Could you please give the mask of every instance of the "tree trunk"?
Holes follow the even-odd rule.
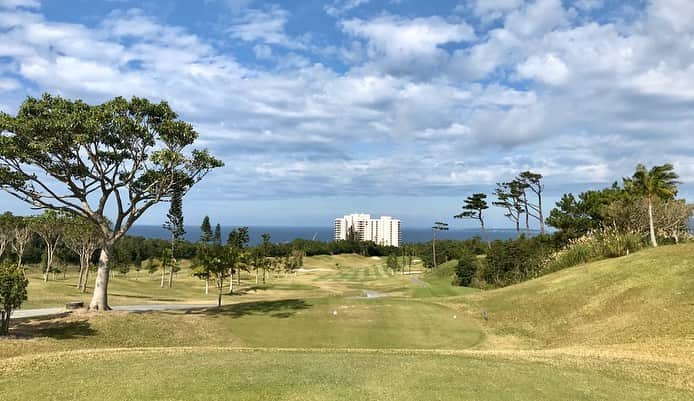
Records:
[[[217,284],[218,290],[218,302],[217,306],[220,307],[222,306],[222,296],[224,284],[223,286],[223,280],[219,279],[218,279],[218,286]]]
[[[83,293],[85,293],[87,289],[87,285],[89,276],[89,264],[86,265],[84,277],[81,289],[82,294]]]
[[[108,244],[103,246],[101,250],[93,295],[89,308],[90,311],[107,311],[111,309],[108,304],[107,293],[110,272],[109,261],[112,251],[113,244]]]
[[[172,263],[171,269],[170,267],[169,274],[168,287],[171,288],[173,287],[174,269],[173,267],[174,267]]]
[[[162,274],[161,279],[160,288],[164,288],[165,282],[166,270],[166,266],[162,264]]]
[[[258,285],[259,281],[259,275],[258,268],[256,268],[255,271],[255,284]]]
[[[650,237],[651,243],[653,247],[657,247],[658,245],[656,239],[654,227],[653,216],[653,211],[651,198],[649,196],[648,201],[648,209],[649,223]]]
[[[209,293],[209,278],[206,278],[205,283],[205,295],[208,295]]]
[[[437,265],[436,260],[436,256],[435,239],[435,235],[432,241],[432,245],[433,261],[433,268],[436,268]]]
[[[489,248],[491,247],[490,240],[489,236],[484,223],[484,221],[480,216],[480,222],[483,233],[484,236],[487,243],[487,247]]]
[[[541,192],[538,192],[538,213],[539,219],[541,236],[545,234],[545,226],[542,207],[542,197]]]
[[[44,276],[44,282],[48,282],[48,276],[50,272],[51,268],[53,255],[54,251],[50,243],[46,242],[47,247],[46,250],[46,268]]]
[[[83,281],[84,270],[83,257],[80,256],[80,267],[78,279],[77,289],[80,290],[81,290]]]
[[[9,311],[0,311],[0,335],[7,335],[9,332],[9,326],[10,320],[11,310]]]

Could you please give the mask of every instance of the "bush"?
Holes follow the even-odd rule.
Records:
[[[0,335],[4,335],[8,334],[9,330],[10,317],[13,310],[21,306],[22,302],[27,299],[27,291],[28,281],[21,270],[15,264],[5,264],[0,265],[0,308]]]
[[[456,284],[466,287],[470,287],[472,284],[476,274],[477,274],[479,264],[476,257],[471,254],[466,254],[461,256],[459,260],[455,270],[456,280]]]
[[[596,239],[600,245],[602,257],[610,258],[624,256],[632,252],[640,250],[643,245],[643,240],[641,236],[635,233],[621,233],[615,230],[603,230],[596,234]]]
[[[548,256],[544,262],[542,272],[544,274],[549,273],[574,266],[605,258],[610,258],[623,256],[641,249],[644,243],[642,237],[635,233],[626,233],[620,232],[614,229],[603,229],[603,230],[591,232],[580,238],[570,241],[563,249]]]
[[[547,236],[538,236],[531,238],[522,237],[516,240],[500,241],[493,242],[487,252],[486,264],[479,277],[483,281],[492,286],[503,286],[512,284],[537,277],[541,274],[544,259],[555,249],[552,245],[552,238]]]

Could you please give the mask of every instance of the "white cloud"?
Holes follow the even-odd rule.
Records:
[[[678,33],[689,32],[694,32],[694,28],[691,21],[694,21],[694,4],[688,0],[654,0],[650,2],[648,11],[649,15],[657,21],[662,22],[664,25]]]
[[[271,47],[263,44],[258,44],[253,47],[253,50],[255,55],[257,59],[270,59],[273,55]]]
[[[298,39],[289,37],[285,31],[285,26],[289,17],[289,12],[282,8],[276,5],[264,10],[256,9],[252,9],[248,10],[233,20],[229,31],[232,37],[238,39],[249,42],[259,42],[274,45],[279,45],[290,48],[297,49],[301,49],[306,47],[305,43]]]
[[[508,13],[518,8],[523,4],[523,0],[476,0],[473,5],[473,14],[487,22],[499,19],[503,17]]]
[[[505,18],[505,28],[514,33],[521,36],[535,36],[543,34],[563,25],[567,24],[565,12],[562,6],[561,0],[535,0],[531,3],[529,3],[522,8],[511,13]]]
[[[20,88],[21,86],[20,82],[14,79],[6,78],[0,78],[0,92],[7,91],[12,91]]]
[[[347,33],[357,38],[361,38],[367,40],[367,53],[369,58],[382,68],[391,73],[417,74],[435,67],[448,57],[448,53],[439,47],[446,44],[467,42],[475,38],[474,29],[464,22],[449,22],[439,17],[414,18],[410,19],[389,15],[385,15],[368,20],[354,19],[346,20],[341,23],[342,29]]]
[[[9,9],[13,9],[22,7],[27,8],[40,8],[40,0],[0,0],[0,9],[5,8]]]
[[[434,17],[407,19],[394,16],[381,16],[368,21],[357,19],[343,21],[342,26],[345,31],[355,36],[367,39],[376,51],[388,54],[422,55],[433,53],[440,44],[455,43],[467,41],[474,39],[474,30],[468,25],[464,23],[450,23],[439,17]]]
[[[560,58],[553,54],[548,54],[542,57],[532,56],[523,63],[518,66],[518,72],[521,77],[533,79],[551,85],[561,85],[566,82],[570,74],[567,66]]]
[[[488,187],[526,167],[546,172],[550,186],[610,180],[629,173],[636,163],[674,161],[681,170],[691,172],[694,146],[688,137],[694,128],[691,106],[694,101],[694,49],[686,26],[669,11],[675,3],[653,2],[634,23],[604,23],[571,19],[558,1],[540,0],[525,4],[499,1],[479,13],[500,13],[492,30],[474,32],[465,22],[439,17],[404,17],[385,15],[337,22],[345,38],[323,57],[291,46],[303,42],[286,34],[289,12],[276,6],[257,11],[245,7],[235,15],[230,34],[249,48],[251,56],[240,60],[235,53],[217,48],[213,39],[194,34],[186,28],[168,25],[141,10],[117,11],[90,25],[51,22],[35,10],[0,11],[0,86],[4,111],[16,107],[25,93],[48,91],[97,103],[118,94],[165,99],[202,133],[200,142],[227,161],[227,167],[212,175],[197,199],[247,196],[264,198],[348,193],[358,187],[382,194],[397,192],[450,194],[464,185],[482,184]],[[335,68],[330,57],[340,57],[344,64]],[[686,17],[691,7],[678,11]]]
[[[352,10],[370,2],[372,0],[334,0],[331,4],[324,6],[324,9],[327,14],[333,17],[338,17]]]

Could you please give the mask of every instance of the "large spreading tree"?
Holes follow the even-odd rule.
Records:
[[[108,310],[109,261],[115,244],[144,213],[157,203],[170,201],[175,190],[180,189],[185,193],[212,169],[224,165],[205,150],[187,150],[199,136],[190,124],[181,120],[166,102],[153,103],[146,99],[134,97],[130,100],[118,97],[99,105],[90,105],[80,100],[74,101],[46,94],[39,98],[27,98],[15,116],[0,112],[0,188],[34,207],[64,212],[90,220],[99,228],[101,253],[93,296],[89,308],[93,310]]]

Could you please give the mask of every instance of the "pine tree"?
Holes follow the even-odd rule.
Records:
[[[213,238],[212,229],[209,216],[205,216],[202,222],[201,227],[201,234],[200,241],[203,243],[207,243],[211,242]]]
[[[486,242],[490,247],[490,242],[484,221],[483,211],[489,208],[487,201],[486,202],[487,195],[483,193],[475,193],[466,199],[462,207],[464,211],[453,218],[461,219],[465,218],[479,220]]]
[[[221,231],[221,227],[219,223],[215,226],[214,235],[214,243],[218,245],[221,245],[221,235],[222,237]]]
[[[182,204],[183,192],[180,188],[175,188],[171,196],[170,207],[167,216],[167,222],[162,226],[171,233],[171,261],[168,285],[170,289],[173,285],[173,279],[174,269],[176,261],[175,257],[176,243],[183,239],[185,233],[183,219],[183,208]]]

